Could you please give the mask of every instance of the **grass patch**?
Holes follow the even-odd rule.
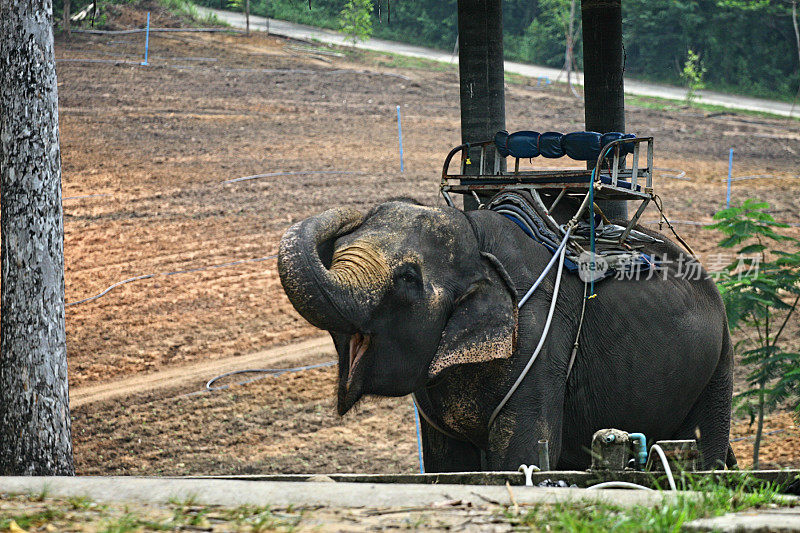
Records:
[[[203,26],[230,27],[228,23],[220,19],[213,13],[209,13],[206,15],[201,15],[196,6],[191,2],[187,0],[158,0],[161,6],[176,16],[190,23],[197,23]]]
[[[240,527],[246,527],[255,533],[269,531],[294,531],[302,520],[302,513],[298,514],[290,507],[283,513],[273,512],[270,507],[262,507],[249,505],[245,505],[235,508],[226,510],[222,513],[225,519],[233,522]]]
[[[686,105],[684,101],[658,97],[654,97],[625,94],[626,104],[636,107],[666,111],[682,111],[693,109],[704,111],[711,114],[716,113],[728,113],[755,116],[763,118],[782,119],[787,120],[789,117],[766,112],[738,109],[730,108],[725,106],[699,103],[695,103],[690,107]],[[798,116],[791,117],[791,120],[800,121],[800,105],[798,108]]]
[[[126,511],[122,516],[103,522],[97,530],[103,533],[129,533],[142,531],[142,529],[153,531],[170,531],[176,529],[171,522],[162,523],[148,520],[140,517],[134,513]]]
[[[668,500],[652,507],[644,506],[623,507],[606,503],[538,505],[520,514],[513,513],[509,507],[503,514],[503,518],[516,527],[562,531],[619,531],[623,532],[680,531],[687,522],[697,519],[714,517],[729,513],[784,504],[785,500],[779,496],[779,486],[754,482],[746,476],[734,486],[721,485],[710,479],[685,475],[682,490],[696,491],[692,493],[678,494],[674,500]],[[666,497],[669,492],[661,492]]]
[[[338,47],[339,51],[352,59],[369,65],[390,68],[416,69],[421,70],[439,72],[457,72],[458,68],[457,64],[453,64],[446,62],[408,56],[387,52],[378,52],[367,50],[357,49],[342,46]]]
[[[10,529],[12,522],[16,523],[19,527],[26,530],[32,527],[38,528],[64,516],[64,512],[60,510],[47,507],[45,509],[30,513],[23,513],[6,517],[0,518],[0,531],[6,531]]]

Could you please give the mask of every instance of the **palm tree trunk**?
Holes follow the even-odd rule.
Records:
[[[615,131],[625,132],[622,25],[622,0],[581,0],[581,8],[583,39],[585,122],[587,130],[603,133]],[[604,200],[597,202],[609,218],[627,219],[627,203],[623,201]]]
[[[461,134],[463,143],[479,142],[492,139],[495,133],[505,128],[505,113],[502,4],[501,0],[458,0],[459,65],[461,118]],[[489,147],[485,163],[487,170],[493,170],[496,155],[493,149]],[[464,197],[464,209],[475,209],[479,206],[472,197]],[[472,162],[477,163],[480,159],[477,148],[471,155]],[[468,168],[467,173],[477,173],[479,165],[475,163]],[[506,162],[501,158],[501,165]]]

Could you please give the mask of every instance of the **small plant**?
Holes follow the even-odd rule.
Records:
[[[741,206],[728,208],[715,214],[714,218],[718,222],[708,227],[720,231],[727,236],[718,245],[723,248],[738,248],[736,258],[723,268],[716,282],[724,300],[730,329],[740,329],[748,336],[736,344],[736,351],[744,349],[742,362],[752,368],[747,378],[751,388],[736,397],[739,409],[758,421],[753,454],[753,468],[758,469],[760,448],[765,411],[787,402],[795,409],[800,409],[800,354],[786,350],[784,333],[786,325],[796,313],[800,296],[800,252],[797,239],[777,232],[788,225],[777,223],[767,211],[769,204],[748,198]]]
[[[339,16],[340,31],[346,35],[348,41],[351,41],[353,46],[359,41],[363,41],[371,37],[373,31],[371,15],[373,9],[372,0],[347,0]]]
[[[706,69],[701,64],[699,55],[692,50],[690,48],[680,76],[687,86],[687,92],[685,100],[687,105],[692,106],[697,96],[697,91],[706,87],[703,79]]]

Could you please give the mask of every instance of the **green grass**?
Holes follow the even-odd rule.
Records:
[[[159,3],[166,9],[175,15],[191,23],[198,23],[203,26],[216,26],[229,27],[228,23],[219,19],[215,14],[211,13],[205,16],[200,14],[195,5],[191,1],[185,0],[159,0]]]
[[[360,61],[370,65],[391,68],[413,69],[440,72],[457,72],[458,69],[457,64],[446,62],[408,56],[386,52],[378,52],[347,47],[339,47],[339,51],[352,59]]]
[[[626,104],[636,107],[666,111],[684,110],[689,108],[683,100],[676,100],[664,98],[625,94]],[[766,112],[729,108],[725,106],[699,103],[695,103],[690,107],[710,113],[731,113],[769,118],[788,119],[788,117]],[[791,119],[800,121],[800,106],[798,106],[797,115]]]
[[[20,527],[27,530],[32,527],[37,528],[64,516],[64,512],[60,510],[48,507],[42,510],[31,513],[26,513],[10,516],[0,518],[0,531],[5,531],[9,529],[12,522],[14,522]]]
[[[279,514],[273,513],[270,507],[263,507],[248,505],[244,505],[236,508],[225,510],[223,514],[224,518],[233,522],[241,527],[248,527],[255,533],[266,531],[294,531],[302,519],[302,514],[296,514],[292,507],[287,508],[286,512]]]
[[[696,519],[713,517],[728,513],[786,503],[779,495],[777,486],[755,483],[745,476],[736,486],[731,487],[718,484],[707,478],[694,478],[688,475],[684,478],[682,489],[696,492],[680,494],[673,500],[666,498],[665,502],[652,507],[644,506],[623,507],[604,503],[537,505],[523,513],[515,514],[508,508],[502,517],[516,527],[539,530],[580,532],[589,531],[650,532],[678,532],[688,522]],[[666,497],[670,492],[661,492]]]

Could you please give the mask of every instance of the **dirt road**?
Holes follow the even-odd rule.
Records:
[[[325,336],[270,349],[243,356],[238,356],[177,367],[172,367],[152,374],[136,375],[124,379],[74,388],[70,390],[70,407],[73,409],[93,403],[114,400],[118,401],[136,395],[148,395],[165,394],[176,389],[202,390],[207,382],[212,378],[226,373],[252,369],[280,368],[304,361],[330,360],[335,357],[335,351],[330,337]]]

